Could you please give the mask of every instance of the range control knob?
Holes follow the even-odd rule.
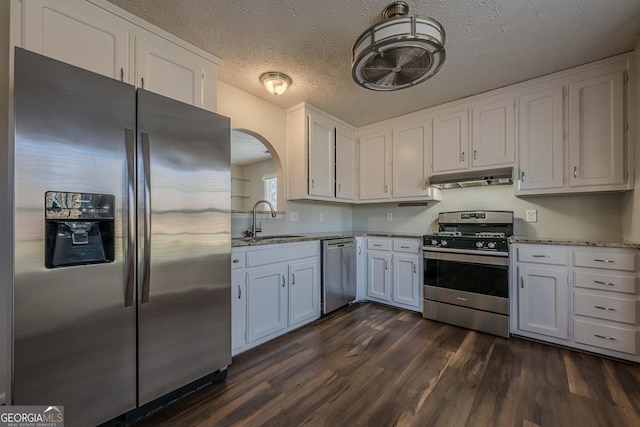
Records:
[[[431,245],[436,246],[437,246],[438,242],[436,239],[432,239],[431,241]]]
[[[495,242],[490,242],[487,244],[488,248],[493,249],[497,246],[496,245]]]
[[[484,246],[484,242],[480,241],[476,242],[476,247],[478,248],[482,248]]]
[[[446,240],[442,240],[441,243],[442,246],[447,246],[448,242]]]

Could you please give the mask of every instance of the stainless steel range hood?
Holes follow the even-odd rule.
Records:
[[[513,184],[513,167],[500,168],[480,171],[472,171],[434,175],[431,176],[430,185],[442,189],[459,188],[477,186],[504,185]]]

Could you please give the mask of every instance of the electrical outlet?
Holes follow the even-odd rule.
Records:
[[[291,213],[290,211],[290,221],[293,222],[298,221],[298,212],[296,212],[292,211]]]
[[[390,212],[388,212],[386,218],[387,221],[390,222],[392,221],[392,213]]]
[[[324,222],[324,213],[320,213],[319,216],[319,222]]]
[[[526,222],[537,222],[537,210],[526,210]]]

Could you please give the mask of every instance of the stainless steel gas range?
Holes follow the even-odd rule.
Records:
[[[508,238],[513,235],[513,211],[465,211],[440,213],[438,218],[439,228],[437,233],[424,236],[423,256],[424,260],[424,288],[423,317],[509,338],[509,302],[508,279],[509,259]]]

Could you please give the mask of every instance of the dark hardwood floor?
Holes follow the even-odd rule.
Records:
[[[167,426],[434,426],[640,426],[640,370],[637,366],[516,338],[505,339],[423,319],[419,315],[371,303],[354,305],[234,358],[226,380],[194,393],[138,423],[134,427]]]

